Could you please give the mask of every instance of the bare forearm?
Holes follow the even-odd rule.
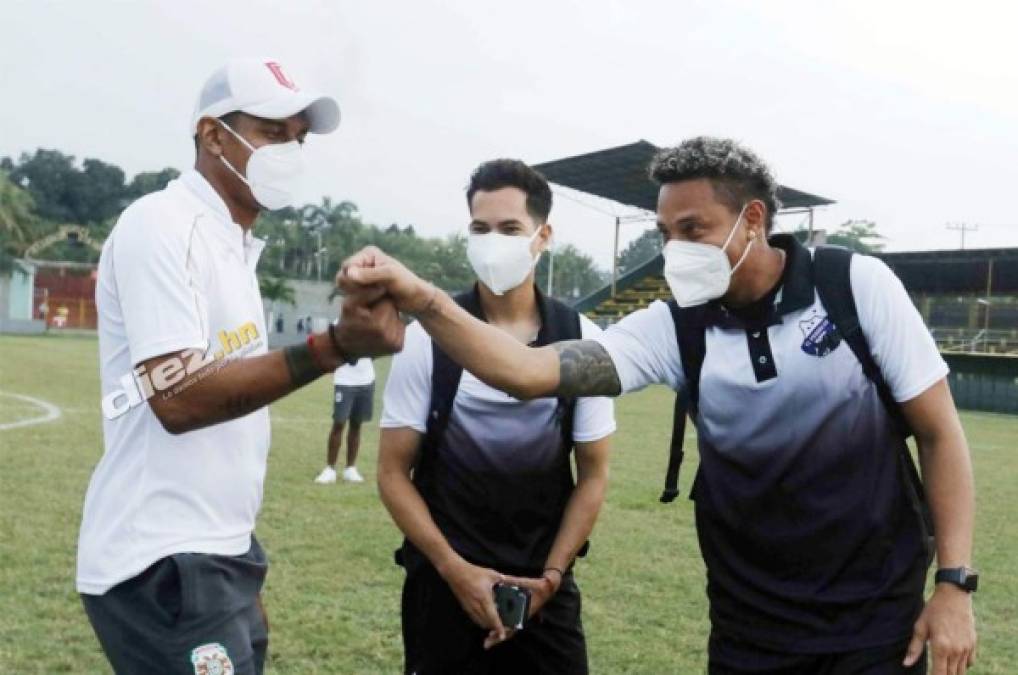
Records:
[[[618,395],[622,389],[613,363],[601,344],[588,340],[571,340],[540,348],[527,347],[507,333],[476,319],[458,305],[446,294],[438,292],[429,306],[419,317],[423,327],[451,358],[487,384],[520,399],[529,399],[547,396],[579,396]]]
[[[945,377],[917,397],[901,405],[908,423],[916,436],[925,491],[932,515],[937,549],[938,564],[942,567],[956,567],[971,564],[974,517],[974,486],[969,448]]]
[[[419,314],[418,318],[425,329],[438,344],[451,358],[490,386],[522,399],[553,395],[557,382],[558,358],[552,350],[528,347],[506,332],[477,319],[461,307],[445,293],[438,291],[427,309]]]
[[[565,571],[570,566],[585,542],[589,539],[605,497],[607,480],[599,478],[580,482],[574,490],[567,504],[559,530],[545,563],[547,567]]]
[[[327,342],[328,338],[323,335],[322,339],[314,340],[315,352],[305,344],[253,357],[211,363],[190,373],[177,385],[154,392],[150,402],[160,420],[170,433],[183,433],[245,416],[307,384],[339,364],[338,357]],[[155,372],[167,362],[181,357],[158,357],[147,363],[149,372]]]
[[[973,477],[967,444],[959,428],[957,433],[930,441],[919,441],[920,457],[925,489],[933,520],[937,552],[938,567],[968,566],[972,564],[972,547],[975,511]]]
[[[397,526],[409,540],[431,563],[440,573],[459,557],[450,545],[435,523],[426,504],[415,486],[407,475],[396,471],[387,471],[379,475],[380,497]]]

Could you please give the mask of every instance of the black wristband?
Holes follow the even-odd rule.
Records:
[[[323,370],[315,361],[310,349],[307,344],[286,346],[283,351],[284,356],[289,372],[292,384],[298,387],[303,386],[313,381],[323,374]]]

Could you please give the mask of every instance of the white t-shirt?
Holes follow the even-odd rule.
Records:
[[[353,364],[345,364],[334,371],[333,381],[335,386],[364,386],[371,385],[375,380],[375,373],[372,358],[362,358]]]
[[[207,359],[242,358],[267,352],[263,306],[254,269],[264,244],[232,221],[224,202],[202,176],[192,170],[160,191],[141,198],[124,211],[102,248],[96,288],[105,451],[93,473],[85,500],[78,547],[77,588],[81,593],[98,594],[146,569],[156,560],[181,551],[239,556],[248,550],[260,503],[270,439],[268,408],[263,408],[237,419],[178,435],[167,433],[145,400],[146,389],[163,396]],[[143,360],[183,350],[194,350],[178,368],[143,374],[135,385],[130,374]]]
[[[431,338],[416,321],[407,330],[403,351],[394,357],[383,399],[384,408],[380,423],[381,428],[410,428],[425,434],[431,396],[431,382],[433,359]],[[578,398],[573,425],[573,439],[577,442],[592,442],[610,436],[616,429],[613,401],[607,397]],[[455,405],[461,410],[478,409],[484,410],[518,408],[519,402],[508,395],[490,387],[465,370],[457,392]],[[600,333],[600,329],[585,317],[581,316],[581,333],[584,338],[591,338]]]
[[[948,374],[948,369],[922,319],[897,276],[879,259],[863,255],[853,255],[851,263],[850,276],[860,324],[874,358],[896,400],[903,403],[921,394]],[[684,386],[684,376],[671,314],[666,302],[658,301],[646,308],[629,315],[594,339],[604,346],[613,360],[624,392],[636,391],[656,382],[677,390]],[[708,360],[712,367],[744,372],[748,382],[754,376],[747,360],[746,339],[743,333],[709,328],[706,335],[708,351],[716,355]],[[802,338],[798,321],[789,319],[782,324],[771,328],[772,343],[779,345],[782,333],[786,333],[795,351]],[[775,348],[774,357],[780,372],[781,351]],[[708,373],[706,360],[702,377]]]

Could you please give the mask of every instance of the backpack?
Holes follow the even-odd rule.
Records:
[[[442,441],[447,428],[464,369],[449,357],[436,342],[432,341],[433,365],[431,383],[431,398],[425,432],[414,474],[415,483],[428,475],[438,447]],[[582,331],[579,313],[557,300],[538,295],[538,303],[543,307],[544,313],[542,326],[538,335],[537,345],[541,346],[565,340],[582,339]],[[560,397],[557,401],[556,418],[560,423],[563,451],[571,452],[574,446],[572,434],[577,399]],[[480,302],[477,286],[472,290],[455,296],[454,301],[480,321],[486,321]],[[413,560],[422,556],[409,541],[404,540],[403,546],[396,551],[396,564],[406,567]],[[590,546],[587,541],[577,555],[583,557]]]
[[[860,363],[864,374],[874,385],[884,406],[904,440],[912,435],[900,405],[896,401],[873,356],[860,325],[850,277],[852,251],[838,246],[817,246],[813,257],[812,268],[817,295],[828,313],[828,317]],[[668,303],[675,326],[678,345],[687,386],[678,396],[684,396],[688,409],[682,406],[679,397],[676,401],[675,428],[679,428],[687,412],[695,422],[697,416],[700,376],[706,351],[706,305],[681,309],[672,298]],[[925,536],[930,540],[933,532],[932,521],[920,476],[906,444],[903,441],[899,458],[906,481],[906,491],[913,507],[921,516]],[[678,492],[677,483],[682,456],[681,443],[676,445],[674,438],[662,502],[671,501]]]

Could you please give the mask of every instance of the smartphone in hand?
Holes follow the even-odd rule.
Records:
[[[507,584],[496,584],[493,591],[497,612],[504,627],[518,630],[523,629],[529,612],[531,596],[529,589]]]

